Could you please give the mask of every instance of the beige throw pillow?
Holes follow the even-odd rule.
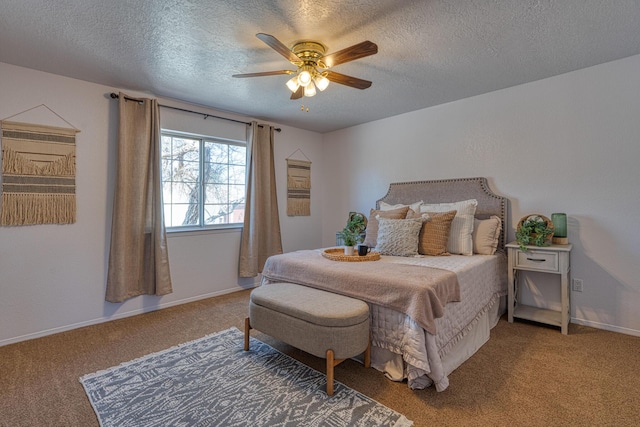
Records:
[[[435,256],[450,255],[447,249],[447,245],[450,233],[451,225],[456,215],[456,211],[444,212],[423,212],[421,215],[410,210],[407,215],[408,218],[422,215],[423,217],[427,215],[426,221],[423,224],[419,236],[418,250],[419,254]]]
[[[391,219],[381,218],[378,214],[379,228],[377,242],[375,250],[383,255],[400,256],[406,257],[418,255],[418,238],[423,222],[423,218],[403,219]]]
[[[475,219],[474,222],[474,229],[472,237],[473,239],[473,247],[474,253],[486,255],[493,255],[496,251],[499,243],[499,239],[502,227],[500,218],[497,216],[492,216],[488,219],[483,220]]]
[[[367,225],[364,244],[372,248],[377,245],[378,227],[378,220],[376,217],[391,219],[404,219],[410,207],[406,206],[401,208],[386,211],[371,209],[369,219]]]

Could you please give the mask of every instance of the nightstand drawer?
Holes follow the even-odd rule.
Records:
[[[525,252],[518,250],[517,252],[516,263],[515,267],[520,268],[532,269],[544,271],[557,272],[559,271],[558,252],[532,251]]]

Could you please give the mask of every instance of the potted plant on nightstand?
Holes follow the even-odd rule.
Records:
[[[551,242],[554,232],[554,226],[552,221],[543,215],[537,214],[533,214],[522,218],[518,225],[516,233],[516,240],[522,251],[527,251],[526,245],[544,246],[548,246]]]
[[[350,212],[348,220],[346,225],[340,233],[339,231],[339,235],[342,240],[344,245],[345,255],[354,255],[354,246],[358,243],[362,241],[362,234],[366,228],[366,217],[362,214],[355,212]]]

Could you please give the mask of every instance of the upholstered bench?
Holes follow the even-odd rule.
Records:
[[[364,353],[364,367],[370,367],[369,312],[368,305],[360,300],[291,283],[275,283],[255,288],[250,295],[249,316],[245,321],[245,333],[244,350],[249,351],[249,330],[253,328],[317,357],[326,358],[327,394],[332,396],[334,387],[334,367],[344,360]]]

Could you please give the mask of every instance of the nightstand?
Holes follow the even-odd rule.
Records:
[[[515,318],[525,319],[560,327],[562,334],[567,334],[570,314],[569,285],[570,259],[572,244],[562,245],[553,245],[541,247],[537,246],[527,246],[527,251],[521,250],[517,242],[512,242],[506,245],[508,252],[508,320],[511,324]],[[557,311],[530,306],[518,303],[519,277],[519,271],[534,271],[559,275],[560,280],[561,302],[561,310]]]

